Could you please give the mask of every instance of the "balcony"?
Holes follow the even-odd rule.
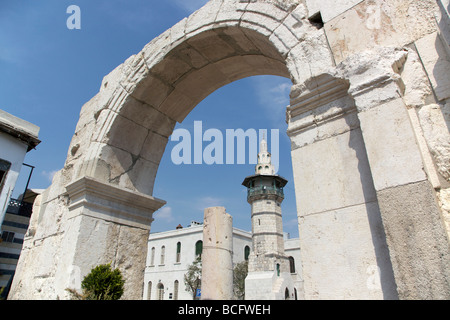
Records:
[[[6,212],[10,214],[12,214],[27,217],[31,217],[33,204],[27,202],[23,202],[20,200],[11,198]]]
[[[255,196],[266,195],[275,195],[284,199],[284,193],[283,188],[275,187],[262,186],[260,187],[256,187],[248,188],[248,192],[247,197],[248,199]]]

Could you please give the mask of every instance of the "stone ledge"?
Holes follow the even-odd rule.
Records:
[[[110,185],[89,177],[84,177],[66,186],[67,193],[70,199],[69,210],[69,219],[73,218],[79,215],[85,215],[111,222],[144,229],[150,230],[150,225],[153,220],[152,214],[166,203],[165,201]]]
[[[317,125],[339,118],[356,111],[354,103],[348,96],[349,82],[343,79],[337,78],[330,74],[325,73],[306,81],[304,84],[293,87],[291,94],[291,105],[287,107],[286,117],[287,117],[288,128],[287,133],[291,138],[296,135]]]

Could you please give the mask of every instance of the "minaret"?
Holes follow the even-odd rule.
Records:
[[[281,204],[284,199],[283,187],[287,184],[287,180],[280,176],[275,174],[274,167],[271,162],[271,155],[268,151],[266,140],[263,138],[260,144],[260,151],[258,155],[258,162],[255,169],[255,175],[250,176],[245,179],[242,184],[248,189],[247,200],[251,207],[252,231],[252,245],[253,247],[249,258],[248,274],[268,272],[271,278],[274,273],[279,277],[282,273],[290,275],[288,258],[285,254],[282,224],[282,219]]]

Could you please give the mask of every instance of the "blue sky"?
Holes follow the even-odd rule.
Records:
[[[132,55],[137,53],[150,41],[204,4],[207,0],[69,0],[0,0],[0,109],[40,126],[41,144],[34,150],[28,153],[25,162],[36,167],[31,180],[30,188],[47,188],[50,184],[52,175],[63,167],[69,145],[77,123],[81,107],[98,92],[102,78]],[[285,189],[286,198],[282,206],[285,231],[297,238],[298,233],[290,151],[290,141],[286,135],[285,108],[289,103],[290,80],[272,76],[258,76],[244,79],[230,84],[216,91],[199,104],[177,128],[185,128],[193,133],[194,121],[203,121],[203,130],[218,129],[225,134],[225,129],[280,129],[280,174],[290,181]],[[233,217],[233,226],[250,231],[250,206],[246,201],[246,190],[241,184],[244,178],[254,173],[254,165],[174,165],[171,160],[171,151],[178,142],[169,142],[161,162],[155,184],[153,196],[167,201],[167,205],[155,214],[151,232],[157,232],[172,229],[179,224],[187,226],[191,220],[202,221],[204,208],[211,206],[224,206]],[[78,5],[81,10],[81,30],[69,30],[65,24],[70,15],[65,12],[69,5]],[[24,167],[15,191],[15,196],[23,191],[29,170]]]

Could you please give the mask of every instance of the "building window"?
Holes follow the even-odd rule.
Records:
[[[3,160],[0,159],[0,193],[2,190],[3,186],[6,179],[7,174],[10,168],[11,164],[10,162]]]
[[[173,298],[174,300],[178,300],[178,292],[179,284],[178,280],[175,280],[174,285],[174,293]]]
[[[295,261],[293,257],[291,255],[289,258],[290,269],[290,273],[295,273]]]
[[[245,246],[244,251],[244,257],[245,261],[248,261],[250,252],[250,248],[249,246]]]
[[[161,283],[160,282],[157,286],[157,299],[160,300],[164,300],[164,285]]]
[[[161,255],[160,264],[163,265],[164,265],[165,261],[165,246],[162,246],[161,249]]]
[[[181,242],[178,242],[177,244],[176,259],[176,263],[179,263],[181,259]]]
[[[280,275],[280,264],[276,264],[276,269],[278,278]]]
[[[200,256],[201,258],[203,246],[203,242],[200,240],[196,242],[195,247],[195,254],[196,256]]]
[[[154,266],[155,258],[155,247],[152,247],[151,252],[151,257],[150,266]]]
[[[152,287],[152,283],[150,280],[148,283],[147,299],[147,300],[151,300],[151,293]]]
[[[4,231],[3,232],[1,237],[4,242],[7,242],[12,243],[14,240],[15,233],[14,232]]]

